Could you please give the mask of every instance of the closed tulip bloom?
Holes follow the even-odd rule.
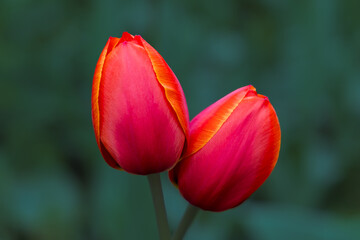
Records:
[[[250,196],[254,191],[258,189],[271,173],[277,161],[280,148],[280,128],[277,116],[267,97],[257,94],[255,88],[251,86],[246,86],[227,95],[204,110],[193,119],[190,124],[190,132],[189,145],[181,160],[169,174],[171,180],[177,185],[180,192],[191,204],[205,210],[216,211],[223,211],[234,207],[240,204]]]
[[[185,97],[179,82],[170,68],[157,51],[140,36],[133,36],[125,32],[121,38],[110,38],[102,52],[98,61],[93,79],[92,96],[92,115],[93,125],[98,146],[104,159],[111,167],[124,170],[130,173],[143,175],[161,172],[170,169],[179,159],[188,135],[188,112]]]

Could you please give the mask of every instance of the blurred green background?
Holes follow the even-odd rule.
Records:
[[[360,2],[355,0],[316,0],[294,1],[266,0],[201,1],[65,0],[1,0],[0,5],[0,164],[0,239],[38,240],[49,239],[157,239],[155,217],[146,178],[119,172],[106,165],[98,151],[91,123],[90,104],[92,77],[98,57],[109,36],[120,37],[123,31],[141,35],[162,54],[181,82],[187,99],[191,118],[215,100],[244,85],[253,84],[261,94],[268,96],[277,111],[282,130],[282,145],[278,164],[267,182],[246,202],[239,207],[222,213],[201,212],[185,239],[228,240],[295,240],[299,239],[353,240],[360,239],[360,48]],[[176,226],[187,204],[163,174],[165,196],[171,227]]]

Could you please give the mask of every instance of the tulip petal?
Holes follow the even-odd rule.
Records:
[[[218,101],[204,110],[203,110],[202,114],[197,115],[190,123],[191,127],[189,142],[189,146],[183,156],[187,157],[195,153],[205,145],[216,133],[218,131],[234,110],[244,98],[246,96],[251,93],[255,91],[255,88],[250,85],[241,88],[229,94]]]
[[[134,38],[134,36],[127,32],[123,32],[122,37],[118,40],[120,40],[119,43],[121,43],[125,41],[132,41]]]
[[[187,106],[184,94],[180,84],[175,75],[165,61],[157,51],[149,44],[143,39],[139,37],[150,59],[155,73],[158,81],[164,89],[167,100],[168,100],[177,116],[178,119],[187,139],[189,135],[189,119]],[[134,37],[137,38],[138,36]]]
[[[276,164],[278,158],[280,147],[280,126],[275,111],[266,97],[259,95],[250,87],[250,90],[233,111],[221,127],[205,145],[194,154],[184,158],[169,174],[171,180],[178,184],[178,187],[182,195],[192,204],[206,210],[215,211],[222,211],[237,206],[247,199],[268,177]],[[196,117],[199,119],[205,119],[211,121],[219,116],[215,116],[218,111],[205,110]],[[225,98],[210,106],[209,108],[227,108],[229,97],[235,94],[229,94]],[[191,124],[191,134],[194,132],[193,128],[199,126]],[[191,135],[190,139],[195,136]]]
[[[110,37],[106,45],[100,55],[99,59],[97,63],[93,80],[92,95],[92,118],[95,134],[96,140],[100,150],[104,158],[109,165],[114,168],[119,169],[120,167],[103,146],[100,140],[100,123],[99,100],[99,92],[103,69],[105,59],[108,53],[116,46],[120,39]]]
[[[151,174],[172,168],[179,159],[184,147],[184,143],[187,143],[189,125],[188,112],[185,97],[177,78],[163,59],[154,49],[139,36],[134,36],[124,31],[121,38],[110,37],[104,49],[101,54],[96,67],[93,83],[92,100],[92,117],[97,143],[104,158],[109,165],[118,169],[122,169],[135,174]]]
[[[172,167],[179,158],[183,148],[185,140],[185,135],[177,117],[166,98],[162,87],[158,81],[154,72],[153,67],[148,55],[141,43],[136,38],[120,42],[107,56],[104,65],[104,69],[99,94],[99,102],[101,142],[108,151],[109,155],[126,171],[131,173],[144,175],[163,171]]]

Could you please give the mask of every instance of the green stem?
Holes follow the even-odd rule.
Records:
[[[167,218],[162,189],[161,183],[160,174],[152,174],[147,176],[151,191],[152,195],[153,202],[156,214],[156,218],[160,240],[170,240],[170,236],[171,236]]]
[[[172,239],[173,240],[182,240],[186,233],[188,229],[192,223],[196,216],[199,210],[200,209],[196,207],[190,204],[189,204],[184,215],[183,216],[179,225]]]

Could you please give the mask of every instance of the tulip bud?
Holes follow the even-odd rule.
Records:
[[[189,144],[180,162],[170,171],[169,176],[173,183],[177,185],[184,198],[194,205],[205,210],[216,211],[223,211],[237,206],[247,199],[268,177],[272,171],[277,161],[280,148],[280,128],[277,116],[267,97],[257,94],[255,88],[251,86],[246,86],[227,95],[204,110],[193,119],[190,124],[190,131]]]
[[[121,38],[110,37],[98,60],[93,80],[92,95],[92,119],[97,143],[104,159],[113,168],[122,169],[130,173],[143,175],[161,172],[170,169],[179,159],[188,135],[188,112],[185,97],[180,84],[171,69],[157,51],[152,47],[140,36],[133,36],[125,32]]]

